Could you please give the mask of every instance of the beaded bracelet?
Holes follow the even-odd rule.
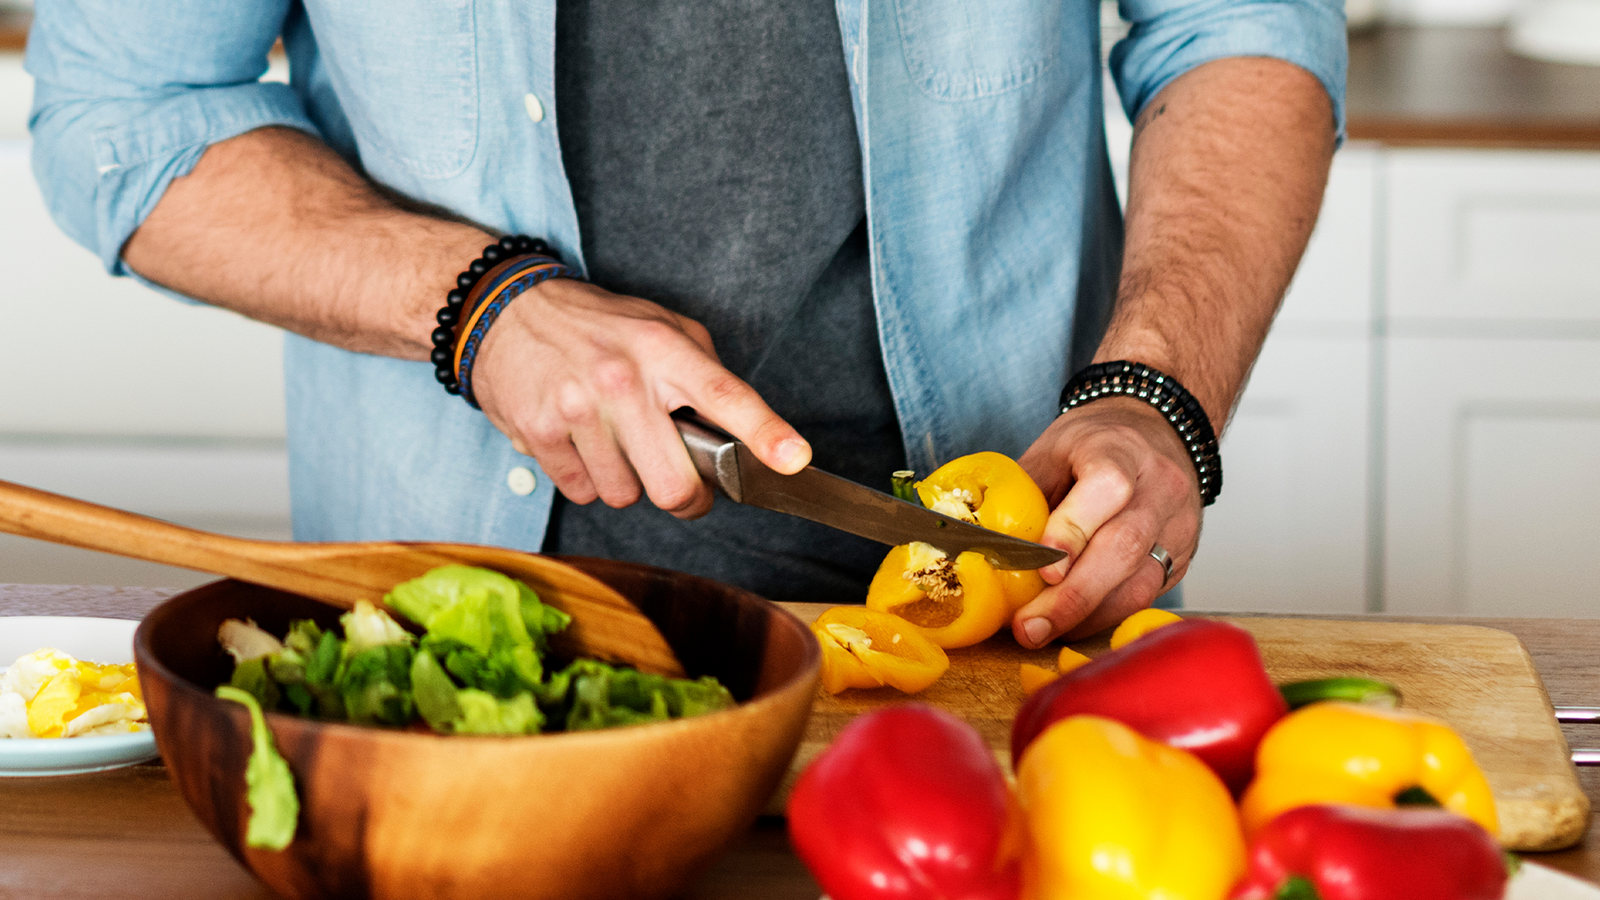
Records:
[[[471,371],[484,336],[509,302],[534,285],[554,277],[580,278],[578,271],[564,265],[544,241],[521,235],[504,237],[485,248],[482,256],[457,277],[456,287],[449,292],[446,305],[437,312],[438,327],[430,334],[434,348],[430,357],[436,368],[436,378],[450,394],[460,394],[473,408],[480,408],[471,387]]]
[[[1222,471],[1216,436],[1208,417],[1198,401],[1175,379],[1147,365],[1123,360],[1091,365],[1074,375],[1068,382],[1061,395],[1060,409],[1062,413],[1086,403],[1112,396],[1126,396],[1145,401],[1163,413],[1184,444],[1198,477],[1203,505],[1210,506],[1221,492]]]

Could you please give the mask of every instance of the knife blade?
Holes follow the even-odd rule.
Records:
[[[1035,569],[1054,563],[1067,555],[1066,551],[1015,538],[907,502],[810,466],[793,475],[779,474],[762,463],[746,445],[697,416],[680,410],[672,415],[699,474],[731,500],[792,515],[893,546],[922,540],[952,556],[968,551],[979,551],[997,569]]]

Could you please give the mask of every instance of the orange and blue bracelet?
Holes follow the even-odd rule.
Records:
[[[472,388],[472,369],[483,340],[489,329],[511,301],[534,285],[555,277],[580,278],[580,273],[564,264],[559,257],[544,241],[521,235],[504,237],[485,248],[482,256],[457,277],[456,287],[449,292],[446,305],[436,315],[438,326],[431,335],[434,348],[431,355],[437,379],[449,393],[461,395],[473,408],[480,408]]]

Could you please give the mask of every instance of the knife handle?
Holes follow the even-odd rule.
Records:
[[[697,471],[709,483],[737,502],[741,499],[737,449],[741,445],[737,440],[701,417],[690,408],[681,408],[671,414]]]

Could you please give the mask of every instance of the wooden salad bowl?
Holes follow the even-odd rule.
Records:
[[[342,610],[309,598],[239,581],[220,581],[175,596],[148,614],[136,632],[135,653],[155,737],[172,778],[192,810],[214,837],[274,891],[291,898],[541,898],[666,897],[680,892],[752,821],[778,785],[803,734],[818,679],[820,651],[806,627],[788,613],[748,592],[701,578],[644,566],[599,560],[569,559],[572,564],[616,588],[656,624],[690,676],[715,675],[740,702],[733,708],[695,718],[599,731],[515,737],[457,736],[346,725],[269,712],[267,722],[295,777],[302,808],[295,839],[282,853],[248,848],[243,844],[248,818],[244,772],[251,750],[248,714],[242,706],[215,698],[212,691],[231,669],[215,638],[226,618],[250,618],[279,635],[291,619],[312,618],[330,626]]]

